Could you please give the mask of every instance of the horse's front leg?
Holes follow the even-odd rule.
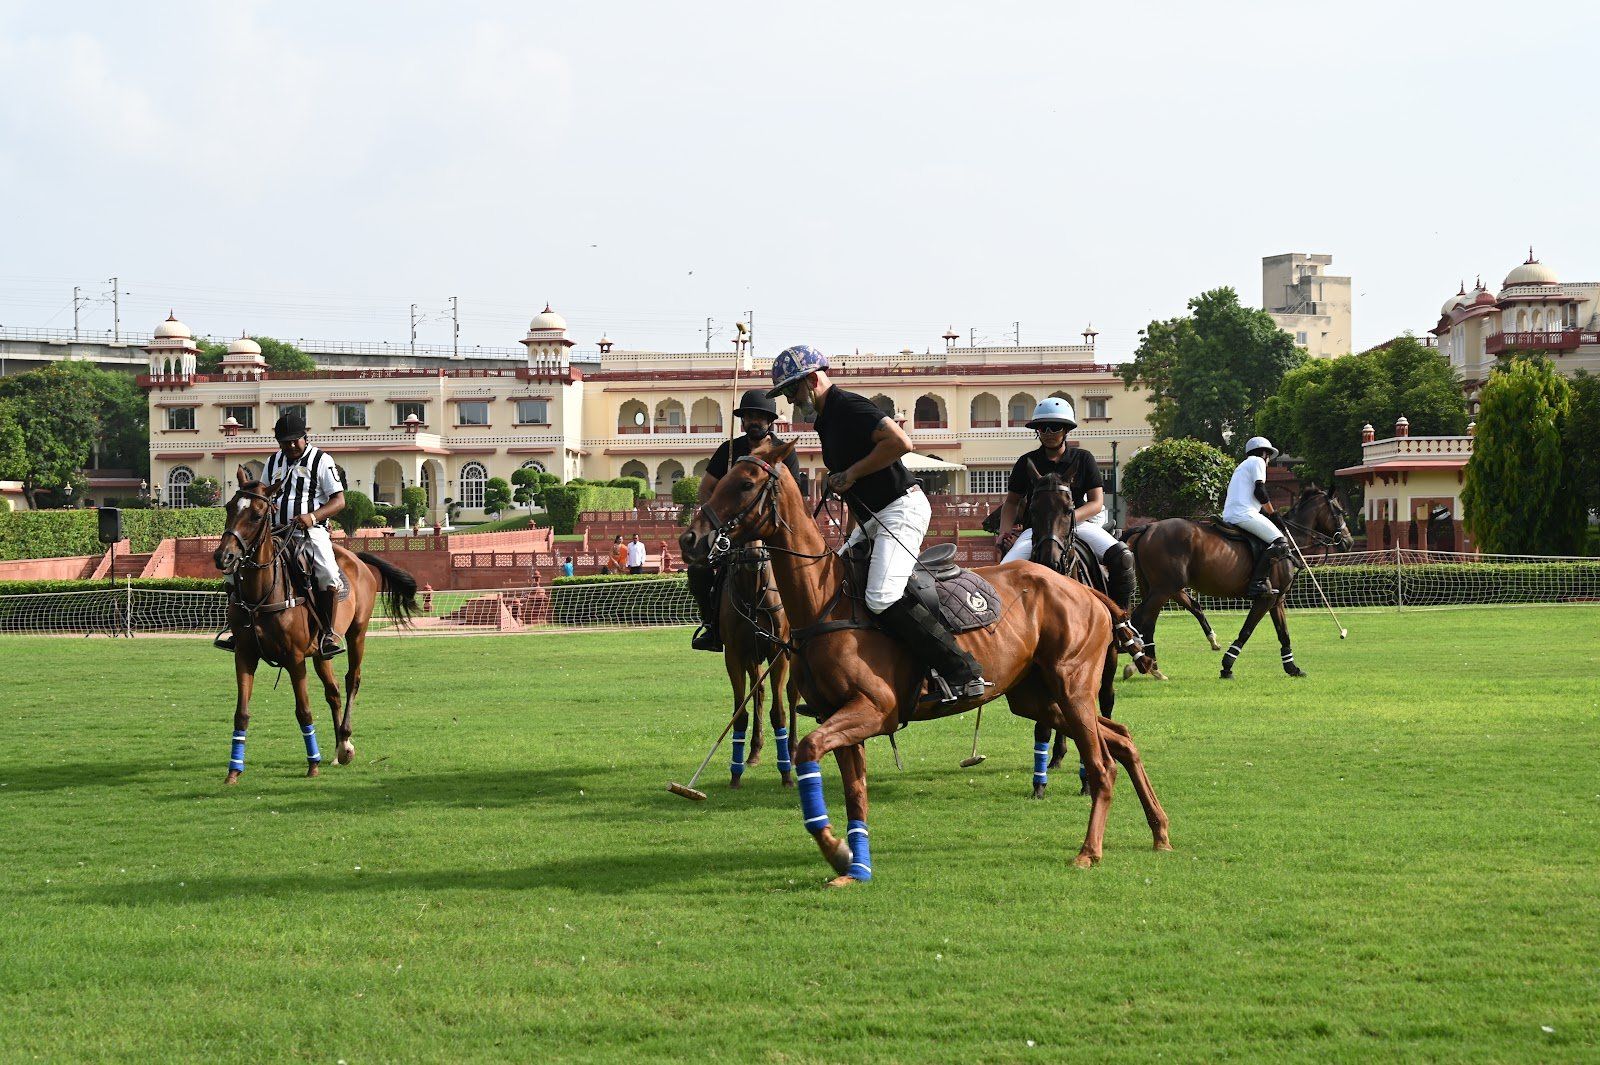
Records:
[[[865,744],[858,743],[851,746],[838,748],[834,755],[839,765],[844,788],[847,818],[847,843],[850,849],[851,857],[847,873],[831,882],[830,887],[846,886],[853,881],[864,881],[872,879],[869,832],[867,827],[868,807],[866,775]]]
[[[764,702],[767,692],[767,678],[761,675],[762,663],[758,660],[752,664],[750,683],[755,686],[751,695],[750,724],[750,741],[746,764],[747,768],[760,764],[760,754],[764,745],[764,727],[763,718]]]
[[[850,845],[833,832],[823,796],[820,759],[829,752],[851,747],[885,731],[885,713],[864,695],[856,695],[802,740],[797,748],[795,769],[804,826],[813,836],[822,854],[838,875],[831,886],[840,886],[871,878],[870,863],[856,869]],[[858,760],[845,755],[837,758],[848,795],[853,795],[864,813],[867,793],[864,757]],[[865,838],[866,823],[863,816],[860,837]]]
[[[1280,595],[1275,598],[1270,612],[1280,643],[1282,665],[1285,673],[1292,677],[1306,677],[1307,673],[1296,665],[1291,646],[1286,617],[1285,595]]]
[[[768,680],[771,686],[770,721],[773,731],[778,770],[784,787],[793,787],[789,724],[793,705],[792,684],[788,656],[780,651],[773,660]],[[789,711],[787,716],[785,710],[786,705]]]
[[[1269,610],[1273,597],[1264,596],[1252,601],[1251,609],[1237,637],[1224,654],[1219,679],[1233,679],[1233,667],[1243,648],[1261,619]]]
[[[1221,650],[1221,646],[1207,617],[1194,597],[1186,589],[1179,592],[1175,598],[1198,622],[1211,647],[1214,652]]]
[[[244,759],[249,717],[249,704],[253,690],[254,675],[258,662],[258,657],[254,651],[247,651],[241,645],[235,651],[236,688],[237,692],[230,757],[225,785],[235,785],[244,769]]]
[[[308,768],[306,777],[318,777],[321,758],[316,743],[313,716],[310,707],[305,659],[292,655],[286,665],[290,674],[295,698],[295,714],[306,742]]]
[[[748,724],[748,711],[740,708],[744,701],[748,679],[743,666],[731,648],[725,652],[725,666],[731,685],[735,716],[731,735],[730,788],[741,788],[741,779],[746,767],[745,752]]]
[[[335,730],[336,742],[342,740],[344,733],[343,708],[344,704],[331,661],[317,657],[314,662],[317,674],[323,684],[325,699],[332,714]],[[308,761],[315,759],[320,764],[320,752],[318,751],[313,717],[311,724],[305,719],[301,719],[301,730],[305,740]],[[310,714],[308,705],[308,719]]]

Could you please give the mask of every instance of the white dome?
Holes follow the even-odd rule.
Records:
[[[1511,271],[1505,278],[1504,287],[1510,287],[1516,285],[1552,285],[1560,283],[1554,270],[1533,258],[1531,248],[1529,259]]]
[[[175,318],[176,313],[169,311],[169,318],[157,325],[153,335],[155,339],[192,339],[193,335],[191,330],[183,323]]]
[[[554,331],[565,332],[567,328],[567,322],[561,315],[553,311],[548,303],[543,311],[531,320],[529,328],[530,332]]]
[[[1462,304],[1469,303],[1471,298],[1465,291],[1463,283],[1459,292],[1450,296],[1441,307],[1441,316],[1448,316]]]
[[[229,344],[226,352],[230,355],[242,354],[254,356],[260,355],[262,350],[259,344],[246,336],[242,336]]]

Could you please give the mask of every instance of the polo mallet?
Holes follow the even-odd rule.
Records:
[[[671,782],[667,786],[667,791],[695,801],[706,801],[707,795],[693,787],[730,731],[752,696],[765,680],[772,664],[770,661],[748,690],[715,743],[687,785]]]
[[[981,722],[982,706],[978,706],[977,710],[971,755],[959,763],[961,768],[970,768],[978,765],[986,760],[986,756],[978,753],[978,739]]]
[[[1316,578],[1313,570],[1303,554],[1292,534],[1285,523],[1281,528],[1301,562],[1302,567],[1310,578],[1318,594],[1335,623],[1341,640],[1347,639],[1347,630],[1339,621],[1328,599]]]

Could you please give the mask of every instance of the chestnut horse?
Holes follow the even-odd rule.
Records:
[[[771,691],[771,721],[777,753],[777,765],[784,788],[793,786],[790,738],[793,726],[793,710],[797,695],[787,654],[782,649],[788,642],[790,630],[776,586],[772,582],[768,555],[759,544],[751,544],[728,560],[719,601],[720,625],[724,646],[724,662],[730,680],[737,717],[732,730],[731,788],[739,788],[745,767],[758,765],[763,744],[761,716],[764,693]],[[757,685],[752,697],[753,709],[741,710],[748,685]],[[746,733],[754,714],[748,761],[745,757]],[[764,667],[769,671],[764,678],[759,678]]]
[[[1171,517],[1134,530],[1125,540],[1134,551],[1141,601],[1132,616],[1149,654],[1155,658],[1155,629],[1163,604],[1190,588],[1217,598],[1243,598],[1253,573],[1254,557],[1249,544],[1219,531],[1214,523]],[[1345,510],[1333,492],[1310,484],[1281,518],[1295,539],[1348,551],[1354,541],[1347,528]],[[1262,617],[1270,612],[1280,641],[1282,667],[1290,677],[1306,676],[1294,661],[1286,619],[1285,599],[1296,572],[1291,558],[1276,561],[1268,577],[1276,592],[1254,599],[1240,633],[1223,657],[1221,679],[1231,679],[1233,665]],[[1190,608],[1199,617],[1198,607]]]
[[[287,562],[271,525],[280,486],[253,481],[241,466],[237,472],[239,488],[227,507],[227,526],[213,559],[218,569],[237,578],[235,595],[230,599],[229,621],[235,640],[234,654],[237,694],[232,751],[225,784],[236,784],[244,767],[244,751],[255,671],[260,660],[287,669],[293,683],[296,716],[305,742],[309,777],[318,776],[321,758],[308,694],[306,657],[312,657],[334,720],[337,764],[346,765],[354,758],[351,711],[360,686],[365,637],[379,592],[385,593],[390,614],[399,625],[408,625],[416,607],[414,577],[370,553],[357,555],[336,544],[333,552],[351,594],[336,603],[334,628],[345,635],[348,659],[343,700],[330,661],[315,654],[319,630],[312,601],[291,584]]]
[[[922,701],[923,671],[892,637],[855,619],[855,603],[844,591],[844,563],[827,546],[783,460],[794,450],[792,443],[768,443],[733,464],[683,536],[686,557],[713,560],[737,544],[760,538],[772,556],[773,577],[792,626],[801,694],[819,713],[820,723],[799,744],[794,758],[804,823],[837,875],[831,885],[840,886],[871,879],[865,740],[894,733],[903,722],[955,715],[1004,695],[1012,711],[1044,728],[1065,729],[1073,738],[1086,769],[1092,800],[1087,833],[1074,864],[1084,868],[1100,861],[1115,775],[1112,757],[1127,767],[1159,850],[1170,849],[1167,820],[1125,725],[1099,717],[1096,695],[1112,657],[1113,627],[1129,653],[1138,645],[1127,620],[1108,599],[1050,570],[1021,562],[979,570],[1000,596],[1001,616],[992,626],[958,636],[994,685],[980,698],[940,704]],[[823,801],[819,760],[833,751],[842,775],[849,826],[844,839],[833,832]],[[1044,752],[1036,742],[1036,765]]]

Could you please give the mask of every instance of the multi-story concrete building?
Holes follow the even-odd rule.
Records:
[[[1279,326],[1313,357],[1336,357],[1352,352],[1352,319],[1351,279],[1347,276],[1333,276],[1325,272],[1334,258],[1327,254],[1286,253],[1262,258],[1263,307]]]
[[[1430,332],[1462,377],[1463,385],[1473,401],[1500,356],[1515,349],[1548,352],[1559,372],[1571,377],[1580,368],[1600,373],[1600,282],[1560,282],[1555,271],[1535,258],[1531,247],[1526,261],[1509,271],[1497,295],[1488,291],[1479,277],[1473,290],[1466,290],[1463,280],[1457,293],[1449,297],[1441,307],[1439,320]]]
[[[289,407],[305,411],[313,441],[336,457],[348,485],[383,503],[397,503],[403,486],[427,488],[433,514],[446,497],[460,502],[469,518],[482,516],[485,482],[527,465],[569,479],[642,476],[660,492],[669,492],[678,479],[699,476],[722,438],[740,390],[767,383],[771,358],[747,358],[736,368],[734,354],[631,352],[602,339],[598,370],[574,361],[564,318],[548,308],[531,321],[522,362],[516,366],[342,369],[293,374],[271,374],[248,338],[235,341],[219,374],[194,373],[192,332],[175,318],[161,324],[146,348],[151,414],[152,485],[165,503],[182,505],[187,486],[197,476],[231,477],[237,464],[255,471],[274,448],[270,426]],[[1036,445],[1025,424],[1039,399],[1056,394],[1072,400],[1081,423],[1073,438],[1111,470],[1151,439],[1144,392],[1127,389],[1110,365],[1097,361],[1092,333],[1083,344],[1028,347],[955,347],[951,333],[943,351],[831,355],[839,384],[869,396],[906,426],[918,450],[909,460],[934,488],[960,493],[999,493],[1015,457]],[[785,413],[779,430],[797,434],[802,465],[810,475],[822,470],[818,437]]]

